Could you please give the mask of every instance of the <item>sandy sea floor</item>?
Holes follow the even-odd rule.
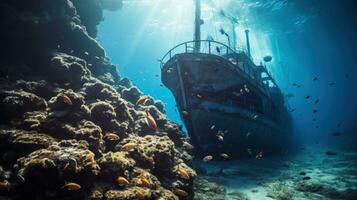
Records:
[[[288,155],[279,157],[263,158],[260,160],[253,159],[249,160],[204,163],[199,163],[202,173],[202,180],[208,180],[206,188],[201,185],[196,187],[197,192],[196,199],[218,199],[237,200],[241,199],[264,200],[278,199],[276,200],[303,199],[315,200],[342,199],[357,199],[357,153],[336,151],[337,155],[327,155],[325,149],[320,149],[306,148],[293,155]]]

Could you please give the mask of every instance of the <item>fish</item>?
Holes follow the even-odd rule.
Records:
[[[313,118],[313,121],[316,121],[316,118]]]
[[[199,98],[201,98],[203,97],[199,94],[195,95]]]
[[[303,180],[310,180],[312,178],[308,176],[305,176],[304,178],[303,176]]]
[[[297,84],[295,83],[293,83],[292,86],[297,86]]]
[[[216,135],[217,137],[220,136],[224,136],[224,132],[223,132],[220,130],[219,130]]]
[[[316,99],[314,103],[314,104],[318,104],[319,103],[319,99]]]
[[[298,88],[302,87],[300,86],[302,85],[297,85]]]
[[[293,112],[297,109],[291,109],[290,112]]]
[[[120,139],[120,138],[117,134],[113,133],[108,133],[103,137],[106,138],[111,141],[116,141]]]
[[[263,155],[263,152],[261,151],[254,157],[257,159],[261,159]]]
[[[145,195],[142,189],[136,188],[134,188],[134,192],[140,200],[145,199]]]
[[[150,188],[151,186],[150,180],[147,178],[143,176],[140,177],[141,184],[145,187]]]
[[[245,92],[249,93],[251,91],[246,87],[244,87]]]
[[[253,155],[253,153],[251,149],[249,148],[246,149],[248,154],[251,155]]]
[[[120,150],[123,151],[129,151],[137,147],[139,145],[136,143],[126,143],[126,144],[122,146]]]
[[[305,98],[305,99],[309,99],[310,97],[308,94]]]
[[[150,100],[150,97],[145,95],[143,96],[142,96],[137,100],[136,105],[143,105],[149,98]]]
[[[318,111],[319,110],[315,109],[314,108],[313,113],[317,113]]]
[[[63,186],[62,187],[62,188],[66,188],[71,191],[80,190],[81,188],[82,187],[78,184],[73,182],[68,182]]]
[[[210,128],[212,131],[215,127],[215,125],[212,125]]]
[[[221,153],[220,156],[225,159],[228,159],[229,157],[229,155],[225,153]]]
[[[177,169],[178,174],[182,177],[180,178],[186,179],[184,180],[189,180],[190,178],[190,176],[187,170],[183,167],[179,165]]]
[[[71,100],[65,93],[62,92],[58,95],[61,97],[62,97],[64,103],[71,106],[72,105],[73,105],[72,101]]]
[[[332,82],[328,84],[331,86],[336,85],[334,84],[336,83]]]
[[[258,118],[258,115],[254,115],[253,118],[254,120]]]
[[[234,65],[237,65],[237,63],[236,59],[232,58],[227,59]]]
[[[209,155],[205,156],[202,160],[204,161],[202,162],[208,162],[212,160],[213,158],[213,156]]]
[[[189,114],[187,111],[183,110],[182,109],[182,114],[186,116],[190,115]]]
[[[183,147],[189,150],[195,149],[194,148],[194,146],[189,143],[185,141],[183,143]]]
[[[312,79],[314,80],[312,81],[316,81],[318,78],[318,77],[316,77]]]
[[[129,182],[125,177],[119,176],[116,178],[116,181],[119,185],[124,186],[128,186],[129,184]]]
[[[224,139],[222,135],[218,135],[217,137],[219,141],[222,141],[220,142],[224,141]]]
[[[155,120],[151,114],[147,111],[146,112],[146,116],[147,114],[146,118],[149,125],[151,129],[156,130],[158,129],[156,128],[158,128]]]
[[[252,134],[250,132],[247,132],[246,137],[248,137]]]
[[[183,197],[187,197],[188,195],[189,194],[185,191],[181,189],[177,188],[176,187],[173,191],[173,193],[179,196]]]

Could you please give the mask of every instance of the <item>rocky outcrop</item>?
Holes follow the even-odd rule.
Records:
[[[136,101],[144,94],[127,79],[121,78],[105,54],[104,50],[94,38],[96,34],[96,26],[102,19],[102,9],[116,10],[122,6],[121,0],[38,0],[34,1],[14,0],[5,0],[0,3],[1,18],[0,41],[2,43],[0,59],[0,199],[159,199],[163,200],[193,199],[193,180],[197,173],[190,167],[191,156],[187,153],[184,145],[189,142],[182,131],[181,127],[167,119],[164,114],[164,104],[150,97],[144,104],[137,105]]]

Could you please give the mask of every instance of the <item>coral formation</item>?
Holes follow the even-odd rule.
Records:
[[[136,103],[143,93],[126,78],[121,78],[105,54],[104,50],[94,38],[97,31],[96,26],[102,19],[102,9],[116,10],[122,6],[121,0],[60,0],[56,1],[40,0],[34,2],[5,0],[0,3],[1,19],[0,41],[5,52],[0,55],[0,132],[0,198],[9,199],[155,199],[165,200],[193,199],[193,184],[196,173],[190,166],[191,157],[187,151],[189,142],[180,126],[168,120],[164,114],[164,106],[162,102],[149,97],[140,104]]]

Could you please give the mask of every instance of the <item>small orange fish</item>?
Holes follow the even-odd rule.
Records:
[[[121,147],[121,151],[129,151],[137,147],[139,145],[136,143],[127,143]]]
[[[73,105],[72,101],[71,100],[67,95],[62,92],[58,95],[61,97],[62,97],[64,103],[68,105]]]
[[[151,129],[156,130],[158,129],[156,128],[158,128],[155,120],[151,114],[147,111],[146,112],[146,116],[147,114],[146,118]]]
[[[207,157],[206,155],[203,159],[202,158],[203,162],[208,162],[212,160],[213,158],[213,156],[209,155]]]
[[[177,171],[181,177],[182,178],[186,180],[189,180],[190,178],[190,176],[187,170],[181,166],[179,165],[177,169]]]
[[[81,188],[82,187],[78,184],[73,182],[68,182],[61,188],[66,188],[71,191],[80,190]]]
[[[120,176],[118,176],[116,180],[119,185],[124,186],[128,186],[129,185],[129,181],[124,177]]]
[[[151,98],[148,96],[142,96],[137,100],[136,105],[143,105],[146,101],[147,100]]]
[[[142,200],[140,199],[145,199],[145,195],[143,190],[138,188],[134,188],[134,192],[139,199]]]
[[[177,188],[175,188],[173,192],[175,194],[182,197],[187,197],[188,195],[189,194],[185,191],[181,189]]]
[[[111,141],[116,141],[120,139],[120,137],[116,134],[112,133],[108,133],[103,137]]]
[[[147,178],[143,176],[140,177],[141,184],[145,187],[150,188],[151,186],[150,180]]]

